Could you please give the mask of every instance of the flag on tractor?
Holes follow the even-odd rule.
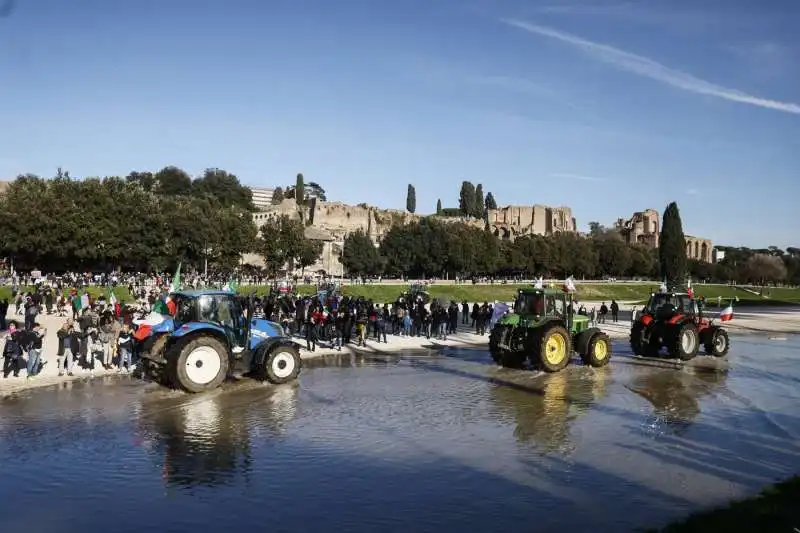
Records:
[[[573,276],[569,276],[565,281],[563,285],[563,290],[566,292],[575,292],[576,288],[574,282]]]
[[[720,321],[725,322],[732,320],[734,315],[733,306],[733,301],[731,300],[726,308],[721,311],[719,318]]]
[[[224,285],[222,290],[229,292],[236,293],[238,288],[238,283],[237,285],[236,281],[231,279]]]
[[[154,313],[174,315],[176,311],[176,304],[172,298],[172,295],[180,290],[180,278],[181,264],[179,263],[174,276],[167,295],[163,299],[159,299],[154,305],[152,310]]]
[[[694,298],[694,293],[693,289],[691,285],[691,278],[689,278],[687,282],[687,294],[688,294],[690,298]]]
[[[666,293],[668,290],[667,281],[665,277],[659,288],[659,291],[662,293]]]
[[[536,280],[535,287],[537,289],[542,289],[544,288],[544,284],[543,277],[541,276]]]

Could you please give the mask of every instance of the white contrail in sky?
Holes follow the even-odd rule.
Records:
[[[756,97],[737,90],[723,87],[698,78],[691,75],[668,67],[651,59],[603,44],[594,42],[551,28],[513,19],[501,19],[503,23],[520,28],[528,32],[551,38],[575,46],[597,59],[624,70],[688,91],[720,98],[727,100],[800,115],[800,105],[789,102],[783,102]]]

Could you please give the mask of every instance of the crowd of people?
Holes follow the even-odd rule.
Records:
[[[443,340],[458,331],[459,326],[472,329],[477,335],[485,335],[494,313],[494,306],[485,301],[482,306],[475,302],[470,308],[469,303],[444,302],[434,299],[428,306],[422,299],[407,301],[401,297],[391,304],[379,304],[367,299],[342,296],[334,291],[319,293],[323,295],[298,297],[290,294],[272,294],[263,298],[251,296],[249,300],[254,316],[264,317],[281,324],[286,334],[305,339],[307,349],[313,352],[321,342],[339,350],[345,345],[352,343],[364,347],[368,340],[387,343],[389,335],[397,336],[435,338]]]

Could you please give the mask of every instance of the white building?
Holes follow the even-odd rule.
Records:
[[[247,187],[251,190],[253,203],[258,210],[267,209],[271,204],[275,188]]]

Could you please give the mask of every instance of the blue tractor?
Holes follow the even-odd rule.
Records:
[[[242,374],[279,385],[297,379],[302,366],[298,344],[285,335],[279,324],[263,319],[251,318],[241,298],[232,292],[220,290],[177,291],[169,295],[170,306],[175,310],[171,315],[159,315],[142,323],[137,331],[137,339],[144,337],[141,352],[143,376],[190,393],[199,393],[218,388],[229,375]]]

